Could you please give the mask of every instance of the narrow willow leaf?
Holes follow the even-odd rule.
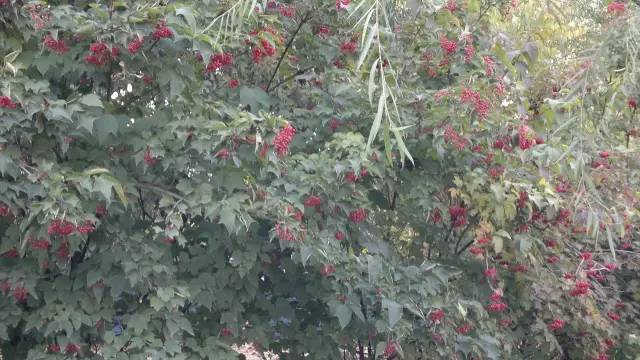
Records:
[[[83,174],[85,176],[90,176],[107,173],[109,172],[109,170],[104,168],[92,168],[94,169],[89,169],[84,171]]]
[[[607,239],[612,255],[614,262],[616,261],[615,245],[611,231],[609,226],[606,226],[606,231]]]
[[[397,104],[395,97],[395,96],[392,91],[389,91],[389,94],[392,100],[392,102],[394,106],[394,108],[398,121],[400,121],[400,116]]]
[[[367,1],[361,1],[351,12],[348,16],[347,19],[349,19],[358,12],[358,11],[363,5],[367,4]],[[374,4],[369,8],[373,8],[375,5],[375,1]],[[360,21],[362,19],[361,17]]]
[[[378,30],[377,24],[374,24],[368,35],[365,45],[360,54],[356,67],[356,71],[358,71],[363,63],[368,53],[374,38],[378,32],[377,30]],[[367,26],[366,24],[365,27]]]
[[[403,165],[404,165],[404,154],[410,160],[413,165],[414,161],[405,144],[400,133],[401,132],[397,130],[393,131],[399,148],[401,152],[401,156]]]
[[[384,134],[383,132],[384,138],[385,154],[390,165],[393,162],[391,149],[390,138],[389,127],[389,123],[385,121],[384,128]]]
[[[368,151],[379,130],[381,123],[382,117],[385,111],[386,99],[386,87],[383,87],[381,95],[378,102],[377,112],[368,137],[367,145],[366,149]]]
[[[247,14],[247,17],[250,17],[253,13],[255,10],[257,4],[257,0],[253,0]]]
[[[370,19],[373,13],[372,9],[370,9],[368,15],[367,15],[363,24],[363,30],[361,38],[361,42],[360,46],[361,48],[364,47],[365,41],[365,40],[367,37],[367,31],[369,27]]]
[[[379,61],[379,57],[375,59],[371,67],[369,76],[368,87],[368,95],[370,104],[373,105],[372,100],[373,100],[373,96],[376,86],[375,82],[375,78],[377,73],[377,71],[376,67]]]

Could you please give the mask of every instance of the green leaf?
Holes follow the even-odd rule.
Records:
[[[111,201],[112,191],[112,186],[113,188],[112,182],[108,180],[102,176],[95,178],[93,185],[94,190],[100,192],[108,203],[109,202]]]
[[[372,256],[367,256],[368,266],[368,270],[369,282],[372,284],[376,283],[380,274],[382,273],[382,265],[378,259]]]
[[[222,208],[220,212],[220,219],[219,223],[224,224],[229,234],[234,234],[238,231],[235,224],[236,220],[236,217],[234,209],[227,206]]]
[[[119,118],[115,117],[111,115],[106,115],[102,117],[95,120],[93,124],[93,129],[100,143],[105,143],[109,136],[110,135],[115,135],[118,133],[119,125]]]
[[[387,300],[386,299],[385,304],[388,310],[388,318],[389,328],[393,328],[397,322],[401,319],[402,315],[402,306],[396,302],[391,300]]]
[[[196,19],[191,8],[183,7],[184,8],[180,8],[176,9],[176,15],[183,16],[185,20],[190,27],[194,34],[197,30],[197,24]]]
[[[502,251],[503,247],[503,238],[499,236],[494,236],[492,242],[493,242],[494,250],[496,253],[500,253]]]
[[[88,271],[87,276],[87,283],[86,281],[87,287],[89,287],[98,282],[102,277],[102,273],[96,269],[91,269],[93,270]]]
[[[149,317],[144,315],[140,313],[134,313],[128,321],[127,326],[134,330],[134,334],[138,335],[142,334],[144,330],[148,328]]]
[[[268,107],[271,103],[269,95],[263,90],[259,88],[255,88],[241,87],[240,92],[239,90],[240,102],[242,104],[247,104],[250,106],[251,112],[256,113],[261,109],[265,107]]]
[[[110,201],[111,195],[111,189],[112,187],[121,202],[126,207],[128,204],[127,198],[122,185],[116,178],[109,174],[103,174],[95,179],[94,184],[94,189],[101,192],[105,197],[106,201]]]
[[[102,108],[103,104],[99,97],[95,94],[88,94],[83,96],[79,100],[82,104],[93,107],[98,107]]]
[[[78,121],[78,128],[86,129],[91,135],[93,132],[95,117],[87,116],[81,116],[79,120]]]
[[[335,311],[339,321],[339,323],[342,329],[346,328],[349,324],[351,322],[352,316],[352,311],[350,307],[344,304],[338,304]]]

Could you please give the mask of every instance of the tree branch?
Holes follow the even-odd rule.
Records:
[[[456,243],[454,250],[455,253],[459,255],[458,251],[458,247],[460,243],[464,237],[471,226],[471,220],[469,223],[462,232]]]
[[[283,84],[296,77],[297,76],[302,74],[314,68],[315,67],[311,66],[306,68],[298,70],[297,72],[287,77],[279,82],[270,89],[268,90],[274,90]]]
[[[275,68],[267,85],[265,93],[269,93],[271,84],[276,76],[280,66],[289,49],[292,45],[295,38],[302,26],[311,19],[312,10],[309,10],[302,19],[296,29],[287,43],[281,55]]]
[[[456,252],[456,255],[460,255],[461,254],[469,247],[475,242],[475,240],[471,240],[471,241],[463,246],[460,250]]]

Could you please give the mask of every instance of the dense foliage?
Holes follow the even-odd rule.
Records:
[[[634,359],[640,351],[639,231],[637,227],[639,198],[640,11],[634,2],[466,0],[391,2],[378,0],[296,1],[0,1],[0,310],[0,343],[4,358],[237,359],[233,344],[248,344],[286,359],[431,359],[435,358],[544,359]]]

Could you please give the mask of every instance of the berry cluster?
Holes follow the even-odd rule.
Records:
[[[114,59],[119,56],[119,51],[116,47],[112,47],[110,52],[108,47],[105,43],[101,42],[91,43],[89,50],[91,52],[85,57],[85,61],[90,64],[97,66],[101,66],[107,64],[108,61],[113,58]]]
[[[436,309],[429,314],[429,318],[432,322],[437,323],[441,321],[444,317],[445,314],[443,310],[441,309]]]
[[[449,213],[453,227],[459,227],[464,226],[467,222],[466,215],[468,210],[464,207],[459,205],[454,205],[449,208]]]
[[[275,231],[276,235],[281,241],[292,242],[296,241],[296,237],[292,230],[287,227],[287,225],[282,222],[278,222],[275,227]]]
[[[339,11],[347,9],[349,4],[350,4],[350,0],[336,0],[336,10]]]
[[[63,39],[54,39],[51,35],[47,35],[43,40],[43,44],[46,48],[59,55],[63,55],[71,49],[69,47]]]
[[[459,150],[465,149],[469,142],[466,138],[457,133],[455,129],[450,125],[446,125],[444,129],[444,137],[445,143],[450,143]]]
[[[471,324],[467,323],[464,324],[456,329],[456,332],[463,335],[467,334],[473,330],[473,326]]]
[[[448,55],[452,54],[456,52],[458,48],[458,45],[456,41],[448,39],[447,37],[441,36],[439,40],[442,51],[447,55]]]
[[[53,235],[66,236],[70,235],[76,231],[76,228],[74,224],[65,220],[61,219],[54,219],[49,225],[47,231],[49,235]]]
[[[9,206],[5,204],[1,203],[0,204],[0,217],[7,217],[11,214],[11,210]]]
[[[458,6],[456,0],[448,0],[444,7],[444,8],[452,13],[458,10]]]
[[[324,38],[330,35],[331,31],[330,27],[326,25],[320,25],[316,34],[320,37],[323,38]]]
[[[173,36],[172,30],[168,27],[167,26],[165,21],[160,21],[160,22],[156,24],[155,28],[152,34],[153,38],[157,41],[164,38],[169,38]]]
[[[273,142],[276,154],[280,157],[284,157],[289,151],[289,146],[295,135],[297,131],[289,124],[277,134]]]
[[[304,202],[304,205],[308,207],[314,207],[318,206],[322,204],[322,199],[319,197],[314,195],[310,195]]]
[[[499,289],[494,291],[490,297],[490,303],[487,307],[487,311],[495,313],[498,312],[502,312],[506,310],[507,308],[507,304],[502,301],[503,294],[502,290]]]
[[[552,331],[558,330],[564,327],[565,323],[565,321],[561,319],[557,318],[552,321],[552,322],[548,324],[548,328],[551,332]]]
[[[328,277],[336,271],[336,269],[334,265],[330,264],[323,264],[320,270],[322,276],[324,277]]]
[[[128,52],[133,55],[137,53],[140,49],[143,43],[144,39],[138,36],[137,36],[128,44],[127,48]]]
[[[350,212],[348,216],[351,221],[355,223],[360,223],[365,221],[367,217],[367,210],[363,208],[359,208],[355,210]]]
[[[145,163],[147,166],[151,166],[155,165],[158,161],[158,159],[154,157],[151,153],[151,149],[147,148],[144,153],[143,159]]]
[[[485,66],[485,73],[487,77],[492,77],[494,73],[495,66],[495,62],[491,56],[483,56],[483,62]]]
[[[16,109],[18,105],[18,104],[12,101],[10,97],[6,96],[0,96],[0,108],[12,109]]]
[[[579,297],[584,296],[589,294],[590,287],[590,283],[589,282],[584,280],[580,280],[575,282],[574,287],[569,294],[574,297]]]
[[[536,145],[536,135],[534,131],[528,126],[524,124],[521,124],[518,130],[518,140],[519,146],[521,150],[526,150]]]
[[[222,53],[212,54],[207,65],[205,72],[208,73],[214,72],[219,69],[223,67],[230,66],[233,64],[233,55],[230,53],[226,53]]]
[[[352,54],[356,52],[357,50],[357,44],[355,41],[349,40],[348,41],[344,41],[340,46],[340,51],[344,54]]]
[[[35,250],[39,250],[46,251],[50,248],[51,244],[51,241],[47,239],[37,239],[39,240],[34,239],[30,239],[28,243],[31,249]]]
[[[626,8],[625,3],[619,1],[615,1],[610,3],[607,7],[607,9],[608,13],[612,13],[618,15],[620,15],[624,13]]]

